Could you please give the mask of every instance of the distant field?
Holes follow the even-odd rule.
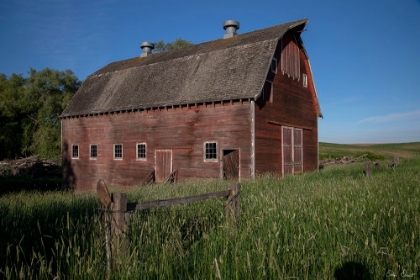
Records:
[[[384,156],[387,159],[391,159],[394,155],[405,159],[407,158],[420,157],[420,142],[407,143],[391,144],[351,144],[353,145],[345,144],[337,144],[319,142],[319,153],[320,159],[341,157],[345,156],[349,156],[353,157],[358,156],[364,153],[370,152],[375,154]]]

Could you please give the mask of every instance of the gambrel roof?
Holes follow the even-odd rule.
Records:
[[[227,39],[221,39],[170,51],[152,54],[145,57],[139,57],[111,63],[91,75],[86,79],[60,117],[80,116],[128,110],[138,110],[152,108],[243,99],[257,99],[260,94],[269,70],[271,61],[280,38],[290,29],[302,30],[306,24],[308,20],[304,19],[238,35]]]

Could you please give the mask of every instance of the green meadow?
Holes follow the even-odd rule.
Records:
[[[241,182],[241,221],[236,225],[225,220],[225,199],[215,199],[183,205],[133,212],[129,228],[130,249],[126,261],[107,271],[104,219],[98,197],[93,193],[75,194],[71,192],[36,192],[26,191],[5,194],[0,197],[0,277],[8,279],[347,279],[420,278],[420,143],[364,146],[360,145],[341,145],[320,143],[320,157],[355,156],[364,151],[383,157],[383,161],[390,161],[394,155],[401,157],[397,168],[373,168],[370,178],[363,175],[364,162],[328,166],[320,171],[279,178],[265,174],[255,180]],[[127,192],[129,202],[187,196],[227,189],[229,182],[214,180],[200,181],[192,180],[174,185],[135,186]],[[110,192],[119,191],[111,187]]]
[[[366,154],[372,154],[376,155],[381,159],[391,159],[395,156],[405,158],[420,157],[420,142],[413,142],[411,143],[389,144],[355,144],[351,145],[343,144],[321,143],[319,145],[319,155],[320,159],[335,158],[345,156],[350,156],[355,157],[360,156]]]

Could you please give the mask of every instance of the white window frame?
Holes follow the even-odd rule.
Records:
[[[147,144],[144,142],[140,142],[142,143],[136,143],[136,159],[140,161],[146,161],[147,159]],[[144,145],[145,149],[144,156],[144,158],[140,157],[139,156],[139,145]]]
[[[89,158],[92,160],[96,160],[98,156],[98,145],[96,144],[90,144],[89,154]],[[96,155],[94,158],[92,155],[92,147],[95,146],[96,146]]]
[[[79,159],[79,153],[80,155],[79,146],[78,144],[74,144],[72,145],[71,154],[71,158],[74,159]],[[77,148],[77,156],[74,155],[74,148]]]
[[[307,86],[307,76],[304,72],[302,75],[302,77],[303,87],[307,88],[308,84]]]
[[[119,143],[115,143],[117,144],[113,144],[113,159],[116,160],[122,160],[123,158],[123,144]],[[121,157],[116,157],[116,146],[121,146]]]
[[[217,141],[207,141],[203,143],[203,160],[206,162],[218,162],[218,157],[219,153],[218,149],[218,145]],[[207,154],[206,147],[207,144],[214,144],[217,146],[215,147],[216,153],[216,157],[214,158],[207,158]]]

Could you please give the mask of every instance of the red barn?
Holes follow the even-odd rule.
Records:
[[[224,23],[226,33],[221,39],[160,53],[152,53],[153,43],[142,43],[143,53],[138,57],[112,63],[95,72],[86,79],[61,116],[62,134],[63,182],[66,187],[78,190],[91,190],[101,178],[113,185],[127,186],[139,184],[154,170],[156,182],[164,181],[175,169],[179,180],[190,178],[204,178],[253,179],[259,174],[268,172],[283,175],[316,170],[318,166],[318,117],[322,117],[309,60],[300,35],[308,21],[304,19],[238,35],[239,22],[231,20]]]

